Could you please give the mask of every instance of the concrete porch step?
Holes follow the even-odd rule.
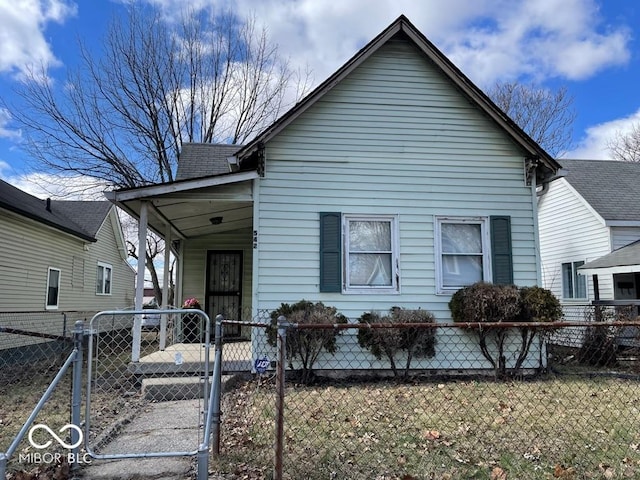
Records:
[[[144,399],[161,402],[159,401],[189,400],[203,398],[204,394],[204,383],[203,379],[196,377],[165,377],[161,378],[146,378],[141,381],[141,393]],[[209,382],[209,389],[211,384]]]
[[[142,379],[141,386],[141,393],[144,399],[160,402],[165,401],[200,399],[204,397],[204,381],[201,377],[176,377],[146,378]],[[226,391],[248,374],[236,374],[232,375],[223,375],[221,379],[222,392]],[[212,377],[209,378],[208,388],[211,388]]]

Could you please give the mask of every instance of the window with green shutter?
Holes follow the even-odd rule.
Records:
[[[509,216],[490,216],[491,243],[491,251],[492,263],[493,283],[509,285],[513,283],[513,267],[512,254],[511,231],[511,222]]]
[[[340,212],[320,212],[320,292],[341,292],[342,288],[342,237],[341,233],[342,223]]]
[[[436,283],[437,293],[444,294],[452,293],[461,288],[479,281],[491,282],[499,284],[513,284],[513,270],[511,236],[511,224],[509,216],[474,217],[459,217],[435,216]]]

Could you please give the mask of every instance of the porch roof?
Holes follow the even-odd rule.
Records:
[[[624,273],[631,273],[640,272],[640,239],[616,250],[595,260],[589,262],[578,268],[578,272],[584,275]]]
[[[257,171],[243,171],[183,180],[109,192],[105,192],[105,196],[112,202],[136,218],[140,218],[141,204],[146,201],[148,206],[148,227],[163,238],[171,228],[171,238],[184,239],[238,229],[251,228],[253,217],[253,195],[252,180],[259,177]]]

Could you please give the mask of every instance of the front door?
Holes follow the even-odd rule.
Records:
[[[207,258],[206,308],[207,313],[213,321],[218,314],[222,314],[226,320],[241,320],[242,276],[242,251],[217,251],[208,251]],[[224,337],[236,337],[240,335],[240,325],[224,325]]]

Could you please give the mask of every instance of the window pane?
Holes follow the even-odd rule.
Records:
[[[443,287],[454,287],[470,285],[476,282],[483,280],[483,273],[482,256],[456,255],[443,255]]]
[[[111,268],[106,267],[104,270],[105,270],[104,289],[104,293],[106,294],[110,294],[111,292]]]
[[[565,298],[573,298],[573,275],[571,263],[562,263],[562,274],[563,296]]]
[[[47,304],[47,306],[57,306],[58,304],[59,280],[60,272],[56,270],[49,270],[48,279]]]
[[[349,239],[350,251],[382,251],[391,252],[391,222],[383,221],[349,221]]]
[[[103,270],[104,270],[102,266],[98,266],[97,269],[97,280],[96,293],[100,294],[103,293],[103,283],[104,275]]]
[[[477,224],[462,224],[444,223],[441,225],[442,245],[442,251],[445,253],[482,253],[481,225]]]
[[[584,265],[584,261],[573,262],[574,272],[575,298],[587,298],[586,285],[586,277],[577,273],[577,268]]]
[[[391,254],[351,254],[349,257],[349,284],[352,286],[392,286],[392,277],[391,272],[392,258]]]

